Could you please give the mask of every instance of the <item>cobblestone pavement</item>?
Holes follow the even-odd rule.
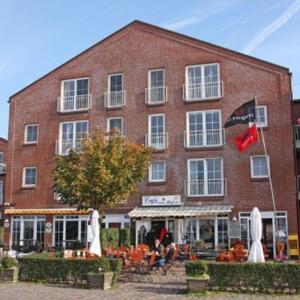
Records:
[[[281,296],[253,295],[222,293],[214,293],[204,296],[186,296],[187,287],[185,283],[185,278],[183,270],[178,269],[175,276],[169,276],[155,275],[153,283],[139,282],[120,282],[117,287],[106,291],[91,289],[76,288],[69,286],[63,286],[46,284],[26,283],[22,282],[18,283],[0,283],[0,299],[17,300],[93,300],[128,300],[143,300],[170,299],[175,300],[180,299],[191,300],[195,299],[216,300],[278,300],[276,299],[293,300],[300,299],[300,296]]]

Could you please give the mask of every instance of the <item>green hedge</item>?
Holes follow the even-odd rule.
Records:
[[[110,271],[114,272],[114,279],[115,281],[121,269],[122,263],[120,260],[113,260],[111,261],[104,257],[93,259],[73,259],[53,258],[49,258],[33,256],[29,256],[18,259],[20,271],[19,269],[19,279],[25,281],[41,281],[53,283],[61,283],[86,284],[86,273],[98,273],[98,269],[100,268],[104,271]]]
[[[105,229],[101,229],[100,232],[101,247],[104,249],[110,246],[114,247],[115,248],[119,246],[130,246],[131,244],[131,233],[130,229],[124,228],[126,229],[111,228],[107,228]]]
[[[208,263],[208,273],[210,277],[209,285],[211,290],[225,291],[244,292],[278,293],[300,293],[300,265],[294,264],[272,263],[257,264],[251,263]]]
[[[120,230],[117,228],[109,228],[107,229],[101,229],[100,232],[100,237],[101,245],[102,249],[104,249],[111,246],[115,248],[119,246],[119,244]]]
[[[198,261],[192,262],[186,262],[185,267],[186,272],[187,276],[194,277],[202,277],[207,274],[208,269],[207,266],[207,262],[199,260]]]

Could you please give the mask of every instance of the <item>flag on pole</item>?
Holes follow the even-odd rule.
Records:
[[[258,134],[257,129],[255,123],[254,125],[247,129],[247,131],[237,137],[236,137],[234,141],[236,145],[239,152],[243,152],[244,151],[252,144],[257,142],[258,140]]]
[[[255,99],[254,99],[245,103],[235,110],[232,114],[228,119],[224,126],[225,128],[236,125],[237,124],[243,124],[247,123],[254,122],[256,117],[255,106]]]

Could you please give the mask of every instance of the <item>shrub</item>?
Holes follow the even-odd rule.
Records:
[[[111,246],[115,248],[119,246],[119,229],[117,228],[108,228],[106,229],[101,229],[100,232],[100,238],[101,244],[102,250]]]
[[[112,263],[105,257],[93,259],[77,259],[49,258],[34,256],[27,256],[19,259],[20,275],[20,280],[27,281],[42,281],[52,283],[61,283],[86,284],[86,273],[98,273],[99,268],[106,272],[113,271],[116,277],[119,272],[117,268],[118,263]]]
[[[199,260],[198,261],[192,262],[187,262],[185,266],[186,274],[191,277],[206,278],[207,276],[207,270],[208,272],[207,264],[206,262]]]
[[[122,268],[122,265],[123,263],[121,259],[112,259],[114,260],[109,260],[109,263],[111,271],[113,271],[114,274],[113,279],[113,283],[116,283],[118,277],[121,272]]]
[[[131,242],[131,232],[129,228],[123,228],[125,229],[120,229],[119,232],[119,245],[122,246],[126,246],[126,247],[130,246]]]
[[[4,257],[3,256],[1,263],[2,263],[2,267],[5,269],[11,268],[16,266],[16,262],[14,258],[10,257],[6,257],[8,256]]]
[[[243,292],[282,293],[300,293],[300,265],[294,264],[270,263],[259,264],[249,263],[237,263],[233,264],[223,263],[208,263],[208,273],[210,277],[209,285],[211,290]]]

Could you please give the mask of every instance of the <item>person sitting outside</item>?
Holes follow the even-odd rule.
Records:
[[[163,269],[164,266],[166,261],[164,255],[164,248],[162,244],[161,244],[159,239],[155,239],[155,241],[154,245],[152,249],[152,253],[153,251],[155,252],[157,256],[156,257],[157,266],[158,270]]]

